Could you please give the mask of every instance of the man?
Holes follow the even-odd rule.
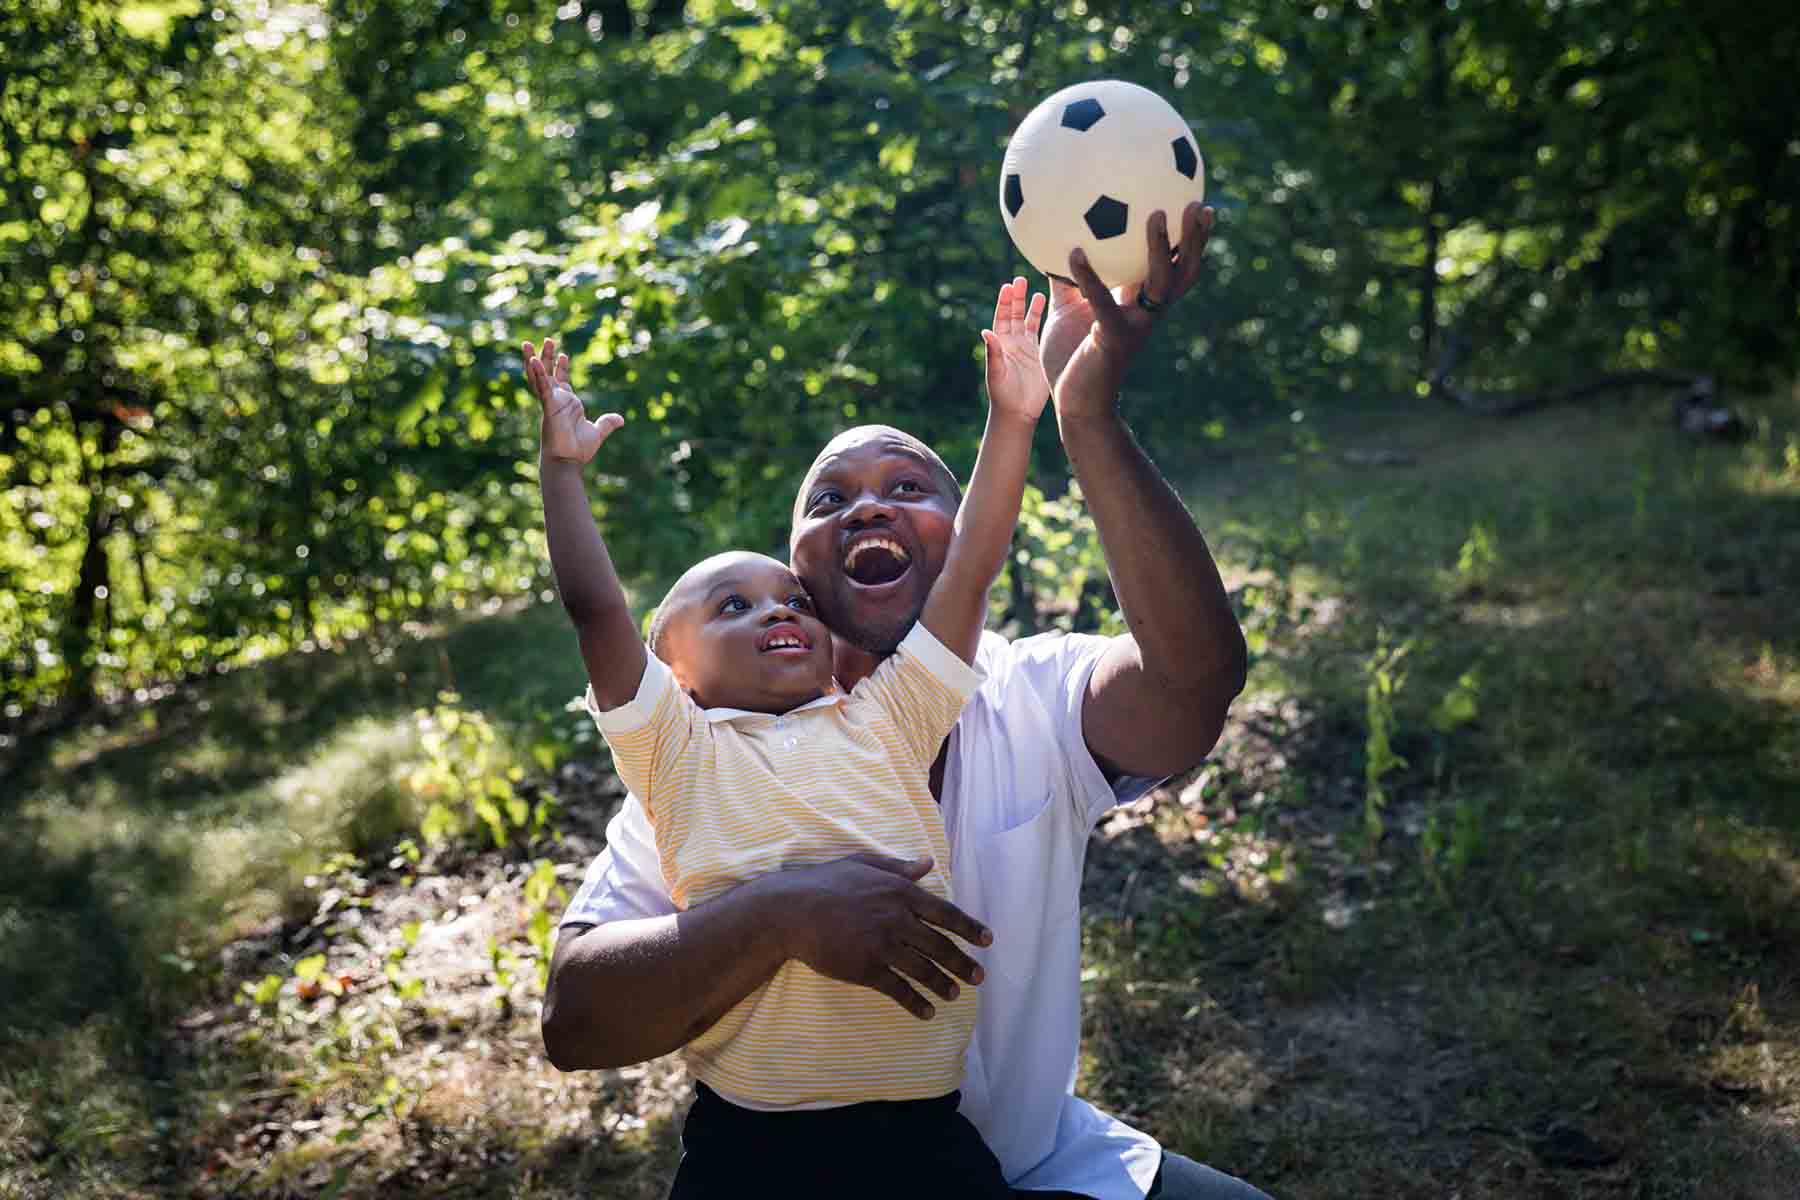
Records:
[[[561,925],[542,1021],[548,1055],[563,1070],[640,1062],[684,1046],[794,957],[825,975],[878,989],[924,1020],[934,1011],[921,989],[948,999],[965,983],[982,987],[980,1016],[962,1088],[962,1105],[1017,1188],[1097,1197],[1258,1197],[1256,1189],[1175,1155],[1071,1095],[1079,1040],[1079,884],[1087,837],[1105,811],[1205,758],[1245,677],[1245,644],[1206,543],[1185,508],[1136,443],[1118,411],[1119,387],[1161,312],[1196,282],[1213,213],[1191,205],[1174,248],[1162,213],[1148,222],[1152,269],[1143,285],[1109,293],[1078,250],[1069,261],[1074,284],[1053,279],[1051,311],[1040,346],[1065,450],[1097,526],[1129,632],[1117,638],[1046,636],[1011,644],[987,634],[978,661],[988,676],[933,767],[932,784],[945,818],[959,910],[913,884],[930,866],[865,856],[775,873],[683,912],[668,899],[643,810],[629,798]],[[820,453],[797,496],[790,559],[837,639],[837,678],[851,687],[899,644],[942,564],[956,510],[953,488],[922,502],[907,481],[942,472],[936,454],[898,430],[870,426],[840,435]],[[873,527],[889,535],[896,563],[878,579],[852,577],[840,547]],[[966,955],[940,929],[982,949]]]

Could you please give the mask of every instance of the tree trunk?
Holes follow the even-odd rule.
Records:
[[[595,7],[594,11],[600,18],[602,36],[607,37],[629,37],[633,31],[633,18],[628,0],[602,0]]]
[[[685,15],[685,0],[653,0],[644,29],[645,36],[652,36],[668,30],[678,28],[682,25]]]
[[[1426,204],[1423,221],[1425,255],[1421,278],[1419,323],[1421,328],[1420,351],[1420,376],[1429,377],[1434,362],[1438,331],[1436,266],[1441,246],[1440,212],[1443,166],[1436,146],[1428,150],[1430,176],[1426,182]],[[1428,40],[1428,79],[1430,115],[1439,131],[1448,116],[1448,74],[1445,50],[1446,32],[1442,12],[1432,15]]]
[[[65,695],[78,712],[91,708],[96,700],[96,629],[100,601],[110,594],[110,576],[105,541],[111,530],[114,513],[108,497],[104,468],[119,445],[122,427],[116,419],[102,418],[98,453],[86,466],[89,496],[85,525],[85,542],[76,586],[68,617],[60,632],[60,651],[71,674]]]

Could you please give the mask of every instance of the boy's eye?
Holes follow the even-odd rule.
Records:
[[[906,479],[899,482],[896,487],[896,490],[905,493],[919,493],[923,490],[916,481],[910,479]]]
[[[831,506],[840,503],[842,498],[840,493],[834,489],[826,489],[815,493],[809,504],[809,510],[815,511],[823,507]]]
[[[812,605],[809,597],[802,594],[796,594],[788,598],[787,602],[790,607],[798,611],[807,612],[812,612]]]
[[[735,594],[729,596],[722,602],[720,612],[739,612],[748,610],[749,606],[743,597]]]

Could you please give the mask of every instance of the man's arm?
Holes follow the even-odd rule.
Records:
[[[642,680],[647,654],[603,538],[594,520],[582,477],[583,468],[604,441],[623,424],[623,418],[611,412],[591,422],[569,384],[568,356],[556,354],[554,340],[546,340],[538,354],[528,342],[523,345],[527,382],[542,404],[540,482],[549,554],[559,595],[575,629],[596,701],[602,709],[614,709],[632,700]]]
[[[953,537],[944,565],[927,598],[919,620],[932,635],[966,662],[973,662],[987,614],[988,591],[1004,563],[1018,518],[1035,428],[1050,391],[1037,351],[1037,332],[1043,310],[1043,295],[1032,296],[1028,309],[1026,280],[1021,276],[1000,289],[991,328],[983,331],[989,409],[986,427],[969,487],[958,509]]]
[[[548,1059],[562,1071],[627,1065],[674,1051],[708,1029],[792,957],[830,977],[872,988],[889,996],[919,1019],[930,1019],[935,1010],[898,972],[917,980],[947,1000],[960,988],[950,974],[979,985],[982,969],[938,930],[947,930],[977,945],[992,942],[983,926],[914,883],[931,869],[930,859],[909,862],[864,853],[826,864],[770,873],[682,913],[567,927],[558,936],[541,1021]]]
[[[1118,397],[1127,369],[1150,336],[1156,317],[1137,301],[1144,294],[1157,310],[1173,302],[1195,283],[1212,221],[1212,212],[1193,205],[1183,214],[1180,250],[1171,250],[1165,217],[1154,214],[1148,224],[1152,271],[1143,285],[1109,293],[1079,250],[1070,258],[1075,287],[1052,280],[1052,313],[1042,347],[1063,444],[1099,533],[1110,575],[1130,632],[1110,646],[1092,675],[1083,715],[1085,741],[1098,762],[1111,773],[1155,776],[1178,773],[1200,762],[1217,741],[1230,702],[1243,687],[1247,659],[1244,639],[1209,548],[1186,508],[1137,443],[1119,412]]]

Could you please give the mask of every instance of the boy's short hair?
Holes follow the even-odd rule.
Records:
[[[686,576],[685,572],[670,587],[651,615],[645,640],[648,651],[667,664],[669,659],[660,652],[660,644],[677,607],[674,602],[677,592]]]

